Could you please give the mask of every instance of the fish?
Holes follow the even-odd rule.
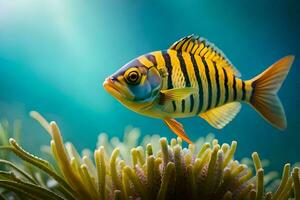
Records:
[[[242,80],[240,72],[237,69],[220,49],[206,39],[195,35],[190,35],[177,41],[167,49],[155,51],[142,55],[130,61],[110,76],[106,78],[103,84],[105,90],[126,107],[131,110],[145,116],[161,119],[169,128],[173,132],[188,143],[193,143],[185,132],[183,125],[175,119],[198,116],[202,118],[206,121],[213,127],[217,129],[221,129],[234,119],[241,109],[241,102],[251,106],[267,121],[276,128],[284,130],[287,125],[284,109],[277,93],[285,79],[291,67],[295,57],[292,55],[285,56],[273,64],[260,74],[249,80]]]

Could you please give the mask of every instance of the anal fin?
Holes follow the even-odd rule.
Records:
[[[167,119],[164,119],[165,124],[177,135],[185,141],[190,144],[192,144],[192,142],[189,138],[185,133],[183,126],[183,125],[174,119],[169,118],[165,118]]]
[[[205,120],[212,126],[218,129],[221,129],[231,121],[237,114],[240,110],[241,108],[241,104],[238,102],[232,102],[216,108],[209,110],[206,112],[199,115],[199,116]]]

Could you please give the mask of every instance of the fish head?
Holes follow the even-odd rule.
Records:
[[[146,66],[142,64],[136,59],[134,59],[122,67],[116,72],[110,76],[106,78],[103,84],[105,90],[109,93],[124,105],[136,111],[147,108],[154,103],[158,96],[162,84],[162,80],[161,76],[159,72],[155,66]]]

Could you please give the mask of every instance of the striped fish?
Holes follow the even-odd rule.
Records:
[[[232,64],[222,51],[205,39],[193,35],[183,38],[173,44],[169,49],[161,51],[155,51],[141,56],[132,60],[115,73],[107,78],[104,82],[104,88],[125,106],[138,113],[151,117],[162,119],[169,128],[180,137],[191,144],[191,141],[184,131],[183,125],[174,119],[199,116],[205,120],[212,126],[218,129],[222,128],[232,120],[240,110],[242,101],[249,104],[257,111],[271,124],[281,130],[286,128],[286,120],[283,108],[277,94],[294,60],[294,56],[287,56],[281,59],[257,76],[250,80],[241,80],[239,72]]]

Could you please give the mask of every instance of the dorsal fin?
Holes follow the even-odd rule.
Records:
[[[233,119],[237,114],[240,111],[241,105],[239,102],[232,102],[222,106],[209,110],[204,113],[200,114],[199,116],[205,120],[212,126],[218,129],[221,129]]]
[[[240,73],[232,64],[222,51],[219,49],[213,44],[204,38],[197,36],[192,35],[185,37],[175,42],[169,49],[175,50],[178,51],[182,51],[197,55],[200,55],[201,57],[208,58],[216,62],[218,67],[222,67],[226,69],[229,72],[233,73],[236,77],[241,77]]]

